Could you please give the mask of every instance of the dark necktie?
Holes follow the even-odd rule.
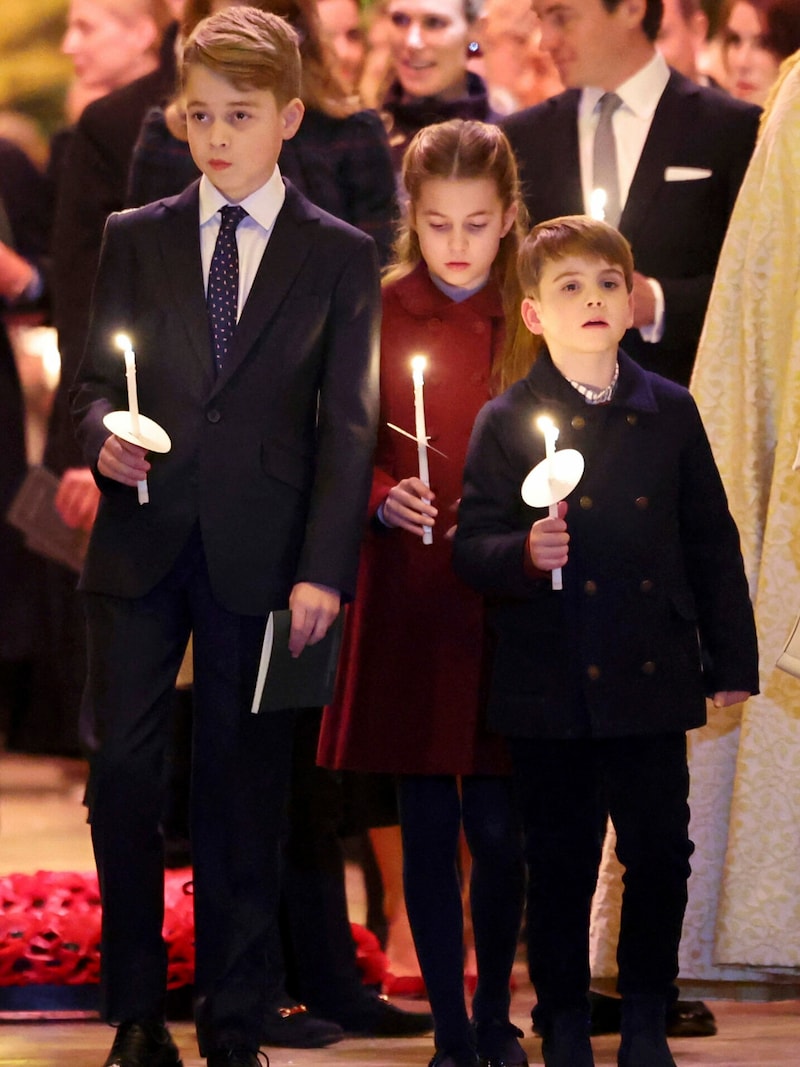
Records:
[[[221,370],[236,327],[239,283],[239,262],[236,238],[236,228],[247,213],[240,205],[221,207],[222,220],[210,265],[207,292],[207,306],[209,318],[211,343],[217,374]]]
[[[594,141],[593,162],[593,189],[603,189],[606,195],[604,220],[614,227],[618,226],[622,210],[620,196],[617,161],[617,147],[612,122],[614,113],[622,105],[622,100],[614,93],[606,93],[600,98],[599,105],[600,113]]]

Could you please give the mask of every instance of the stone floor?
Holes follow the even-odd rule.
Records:
[[[0,757],[0,874],[40,870],[92,870],[91,848],[81,800],[86,767],[78,761],[47,760],[18,756]],[[720,1032],[713,1038],[673,1040],[672,1047],[678,1067],[798,1067],[800,1063],[800,1001],[765,1003],[718,1001],[712,1003]],[[94,1020],[37,1021],[24,1017],[0,1022],[0,1066],[5,1067],[99,1067],[105,1058],[112,1038],[110,1028]],[[268,1050],[271,1067],[425,1067],[433,1051],[429,1038],[390,1041],[350,1039],[324,1050]],[[517,986],[512,1005],[512,1018],[526,1033],[524,1044],[532,1065],[542,1064],[539,1040],[529,1033],[529,1016],[532,994],[521,961],[516,968]],[[173,1029],[184,1056],[184,1067],[201,1067],[190,1024],[178,1023]],[[618,1039],[611,1035],[593,1040],[598,1067],[615,1064]],[[363,908],[357,877],[348,880],[354,919],[359,920]]]

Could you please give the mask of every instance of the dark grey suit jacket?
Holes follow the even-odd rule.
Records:
[[[173,449],[166,455],[151,455],[150,504],[139,506],[136,491],[97,475],[103,495],[81,584],[84,589],[124,597],[145,595],[169,570],[198,520],[215,595],[225,608],[243,614],[261,614],[285,605],[293,583],[308,580],[336,588],[348,599],[354,591],[358,551],[369,489],[376,422],[380,293],[375,245],[370,238],[313,206],[290,185],[235,333],[232,349],[218,378],[214,378],[200,254],[197,182],[179,196],[109,218],[98,273],[88,345],[73,394],[73,411],[85,461],[94,469],[107,432],[101,420],[108,411],[127,407],[124,362],[113,341],[116,330],[130,333],[136,353],[139,407],[170,434]]]
[[[658,106],[628,195],[619,228],[632,245],[637,270],[660,281],[665,295],[666,323],[662,340],[655,344],[644,343],[638,330],[629,331],[622,342],[627,352],[645,367],[683,384],[688,384],[718,258],[732,208],[754,147],[760,112],[758,108],[736,101],[719,91],[700,87],[673,70]],[[520,163],[524,197],[533,224],[559,215],[584,213],[577,122],[580,90],[570,90],[508,118],[503,125]],[[711,171],[710,176],[699,180],[665,181],[667,167],[684,167]]]

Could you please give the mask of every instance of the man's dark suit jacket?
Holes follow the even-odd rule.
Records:
[[[73,409],[85,463],[93,468],[104,492],[81,582],[85,590],[131,598],[145,594],[169,571],[198,520],[215,596],[228,611],[257,615],[285,605],[294,582],[309,581],[333,587],[349,598],[354,592],[358,551],[369,488],[376,421],[380,294],[376,252],[372,239],[313,206],[288,183],[286,196],[237,327],[231,351],[219,376],[214,377],[200,255],[198,186],[196,182],[179,196],[109,218],[104,238],[87,349],[75,387]],[[97,457],[108,433],[101,420],[108,411],[127,408],[124,360],[112,340],[119,329],[130,334],[136,352],[139,410],[162,425],[173,441],[169,455],[151,455],[150,504],[138,505],[136,490],[97,475]]]
[[[87,335],[91,297],[105,222],[110,214],[123,208],[131,158],[143,119],[149,108],[169,98],[175,91],[176,78],[174,44],[177,25],[165,34],[160,54],[160,64],[155,70],[87,105],[75,127],[66,133],[68,140],[55,178],[57,183],[52,246],[53,317],[58,333],[61,362],[61,380],[54,400],[44,458],[46,464],[60,475],[67,467],[80,467],[83,463],[70,420],[68,394],[83,353]]]
[[[717,262],[731,212],[755,143],[760,111],[714,90],[700,87],[673,70],[657,108],[618,227],[632,245],[637,270],[659,281],[664,291],[666,311],[663,339],[655,344],[644,343],[638,330],[629,330],[622,342],[627,352],[643,366],[683,384],[688,384]],[[520,164],[524,198],[533,224],[560,215],[584,213],[577,120],[580,90],[573,89],[509,117],[503,124]],[[668,166],[711,171],[708,178],[677,181],[664,180]]]

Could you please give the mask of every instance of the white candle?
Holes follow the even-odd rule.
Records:
[[[590,215],[594,220],[604,221],[606,216],[607,193],[603,188],[597,187],[592,190],[590,196]]]
[[[556,443],[559,433],[558,428],[550,417],[542,415],[537,420],[537,426],[544,436],[545,444],[545,452],[548,469],[548,478],[552,487],[555,477],[554,461],[556,448]],[[563,589],[561,568],[555,568],[551,573],[551,582],[553,590],[559,590]],[[549,504],[548,514],[550,518],[558,518],[558,501]]]
[[[430,487],[430,482],[428,462],[428,451],[423,392],[424,380],[424,370],[426,366],[426,358],[420,354],[412,358],[411,363],[414,394],[415,424],[419,466],[419,478],[426,486]],[[432,544],[432,528],[426,525],[423,530],[422,542],[427,545]]]
[[[117,346],[123,351],[126,369],[126,378],[131,431],[137,437],[140,433],[140,428],[135,356],[131,340],[125,333],[118,333],[115,339]],[[149,503],[149,491],[146,478],[136,483],[139,504]]]

